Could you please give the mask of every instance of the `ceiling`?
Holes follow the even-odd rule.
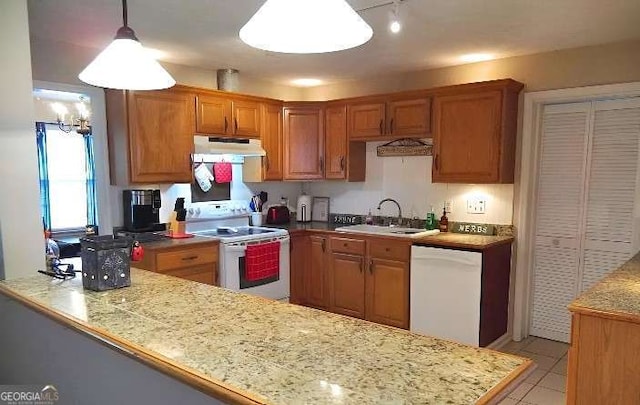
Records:
[[[238,32],[265,0],[129,0],[129,23],[143,44],[158,51],[157,58],[162,61],[209,69],[234,68],[247,75],[285,84],[296,78],[319,78],[328,83],[376,75],[420,70],[461,64],[460,55],[472,53],[489,53],[498,58],[635,39],[640,39],[640,0],[510,0],[403,0],[400,10],[404,29],[398,34],[392,34],[388,29],[391,5],[363,10],[390,0],[348,0],[351,4],[374,29],[373,39],[359,48],[334,53],[314,55],[293,55],[272,53],[251,48],[238,38]],[[96,49],[96,53],[110,42],[121,23],[121,6],[119,0],[28,0],[31,37],[67,42]]]

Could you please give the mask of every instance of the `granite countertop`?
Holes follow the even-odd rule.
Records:
[[[525,378],[534,367],[532,361],[520,357],[415,334],[402,330],[308,308],[237,293],[212,286],[132,268],[132,287],[103,292],[84,291],[79,279],[60,281],[41,275],[0,283],[0,291],[57,320],[139,360],[228,402],[283,404],[315,403],[348,404],[379,403],[451,404],[496,403]]]
[[[413,243],[418,245],[440,247],[445,247],[482,250],[495,246],[512,243],[514,239],[512,236],[495,236],[477,235],[446,232],[448,233],[440,233],[436,235],[420,237],[413,239]]]
[[[355,237],[375,237],[392,238],[408,240],[415,244],[427,246],[451,248],[483,250],[494,246],[513,243],[514,239],[512,236],[495,236],[477,235],[447,232],[429,236],[415,237],[397,236],[386,234],[376,234],[354,233],[344,232],[340,231],[339,234],[349,234]],[[336,228],[344,227],[349,225],[321,222],[316,222],[300,223],[293,221],[290,223],[279,225],[267,225],[265,226],[285,229],[292,233],[303,231],[311,231],[334,232]]]
[[[640,252],[634,256],[634,257],[617,269],[612,272],[601,281],[580,296],[570,304],[569,309],[574,312],[589,313],[597,312],[606,314],[611,317],[640,322]]]

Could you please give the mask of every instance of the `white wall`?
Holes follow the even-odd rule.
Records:
[[[29,37],[26,0],[3,0],[0,16],[0,52],[3,56],[0,85],[0,150],[0,237],[2,248],[0,268],[0,276],[9,279],[34,274],[36,270],[44,268],[44,243],[39,201],[38,168],[35,135]]]
[[[268,193],[268,203],[263,207],[265,212],[269,205],[279,203],[281,196],[289,198],[289,202],[292,208],[295,208],[295,204],[298,196],[301,192],[301,183],[295,182],[277,182],[243,183],[242,164],[233,164],[233,180],[231,184],[230,196],[232,200],[243,200],[249,202],[252,196],[264,191]],[[191,192],[189,184],[176,184],[172,185],[162,185],[159,187],[161,191],[162,205],[160,212],[160,221],[164,222],[168,221],[169,216],[174,207],[175,199],[179,197],[184,197],[186,205],[191,203]]]
[[[449,200],[453,201],[452,211],[448,218],[453,221],[505,224],[512,224],[513,200],[513,185],[499,185],[437,184],[431,183],[431,173],[432,157],[423,156],[409,157],[377,157],[376,147],[382,143],[367,143],[367,165],[366,182],[358,183],[334,182],[327,181],[305,183],[304,188],[310,195],[330,197],[330,212],[345,213],[366,214],[370,208],[375,216],[378,202],[386,197],[395,199],[401,204],[404,218],[417,216],[424,219],[432,205],[439,219],[444,201]],[[467,196],[477,194],[486,197],[486,214],[467,214],[466,206]],[[385,203],[381,211],[382,215],[397,216],[397,209],[393,203]]]

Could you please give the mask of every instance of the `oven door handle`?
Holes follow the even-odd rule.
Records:
[[[246,245],[235,245],[233,246],[224,246],[223,250],[226,252],[244,252],[246,249]]]

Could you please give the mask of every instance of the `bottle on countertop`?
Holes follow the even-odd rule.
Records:
[[[437,225],[436,219],[436,215],[434,211],[433,206],[432,207],[431,205],[430,210],[427,214],[425,228],[428,230],[432,230],[436,229]]]
[[[373,225],[374,222],[373,217],[371,211],[371,209],[369,209],[369,211],[366,217],[365,218],[365,224],[369,225]]]
[[[441,218],[440,217],[439,228],[440,232],[448,232],[449,227],[447,214],[446,209],[446,205],[443,209],[443,214]]]

